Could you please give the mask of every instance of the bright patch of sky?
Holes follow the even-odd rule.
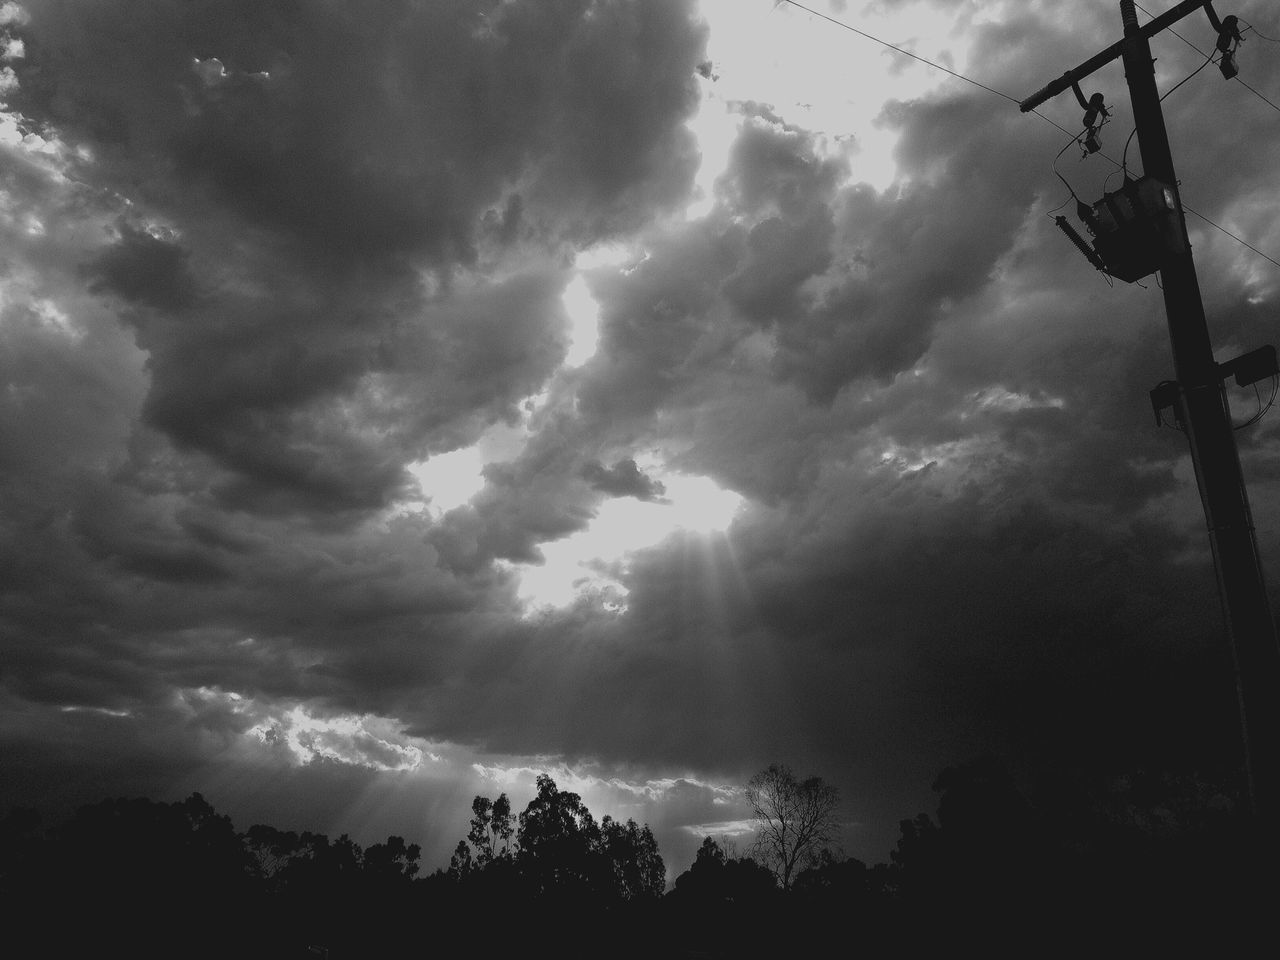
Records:
[[[1061,398],[1049,396],[1034,397],[1024,393],[1010,391],[1002,386],[997,385],[975,392],[970,399],[972,404],[980,410],[995,410],[1011,412],[1027,409],[1042,408],[1046,407],[1060,409],[1065,406],[1065,401]],[[964,411],[962,418],[969,415]]]
[[[83,335],[83,331],[74,326],[69,316],[51,300],[45,299],[40,299],[32,302],[32,308],[35,315],[40,320],[42,327],[74,340],[80,339]]]
[[[300,703],[274,703],[217,687],[196,687],[177,690],[177,703],[191,719],[216,715],[240,718],[245,741],[259,748],[266,746],[277,759],[289,765],[303,765],[318,761],[330,761],[388,771],[426,772],[427,767],[452,769],[455,775],[467,776],[513,796],[533,796],[538,775],[550,774],[560,789],[579,793],[598,812],[670,801],[682,794],[697,793],[716,806],[733,806],[741,801],[741,788],[687,776],[640,778],[592,761],[569,763],[559,756],[483,755],[462,744],[432,741],[404,734],[397,720],[371,714],[321,714]],[[130,716],[129,711],[71,705],[62,708],[63,712],[92,712],[117,717]]]
[[[706,823],[686,825],[681,829],[695,836],[719,838],[724,837],[733,839],[746,837],[756,832],[758,825],[755,820],[747,819],[737,819]]]
[[[897,139],[893,132],[873,124],[888,99],[910,100],[943,83],[963,82],[791,5],[770,0],[701,0],[700,9],[710,28],[708,54],[715,79],[703,82],[704,99],[691,127],[699,139],[703,161],[696,180],[701,198],[688,210],[691,217],[701,216],[711,207],[715,180],[723,171],[742,118],[732,109],[734,104],[750,100],[771,105],[783,119],[823,137],[831,151],[842,150],[851,137],[857,150],[852,160],[853,179],[883,190],[895,181],[897,172],[892,153]],[[957,23],[923,2],[887,8],[880,4],[832,4],[819,0],[805,5],[918,55],[963,72],[969,45]]]
[[[5,0],[7,1],[0,5],[0,26],[14,24],[22,25],[28,22],[29,16],[23,7],[19,4],[10,0]]]
[[[570,762],[557,755],[481,754],[469,746],[406,735],[398,721],[380,715],[319,713],[303,702],[276,703],[218,687],[196,687],[177,690],[175,703],[192,724],[212,730],[230,726],[238,731],[233,750],[266,763],[294,769],[316,763],[336,763],[400,775],[387,782],[395,788],[422,791],[423,803],[430,804],[436,790],[446,783],[444,798],[456,805],[456,828],[461,832],[470,796],[509,794],[517,811],[535,794],[537,776],[549,774],[560,790],[577,793],[598,820],[608,814],[621,822],[631,818],[663,827],[668,831],[660,843],[668,853],[672,834],[740,837],[751,830],[747,814],[740,787],[685,775],[654,777],[590,760]],[[129,712],[95,707],[66,706],[63,712],[91,712],[113,717],[129,717]],[[449,838],[429,859],[434,863],[446,858],[455,840]],[[712,810],[725,816],[723,820],[705,822]],[[691,820],[701,821],[697,827],[685,826]]]
[[[419,483],[420,497],[401,504],[393,511],[397,514],[425,510],[434,518],[467,503],[484,487],[483,467],[491,463],[508,461],[519,454],[529,437],[528,418],[545,398],[540,395],[526,400],[523,405],[524,417],[517,424],[498,423],[491,425],[475,444],[409,463],[406,467]]]
[[[550,775],[560,790],[577,793],[592,811],[598,809],[616,816],[660,804],[676,802],[682,796],[695,796],[715,806],[739,808],[743,806],[742,789],[734,785],[714,783],[690,776],[640,779],[628,779],[589,762],[573,766],[556,758],[511,758],[508,762],[472,763],[472,770],[499,790],[517,795],[532,794],[536,789],[536,777],[542,774]],[[684,825],[682,830],[700,835],[717,834],[731,835],[755,831],[754,820],[725,820],[726,830],[707,831]]]
[[[595,354],[599,339],[599,304],[591,294],[585,278],[579,272],[568,284],[563,294],[563,303],[570,320],[570,344],[564,362],[567,367],[579,367]]]
[[[64,713],[90,713],[113,718],[125,718],[133,716],[131,711],[122,709],[114,709],[102,707],[75,705],[64,705],[59,709]]]
[[[744,500],[739,494],[721,487],[707,477],[663,473],[660,469],[641,467],[647,475],[663,484],[666,492],[661,500],[643,501],[626,496],[603,501],[590,523],[583,529],[560,540],[541,544],[544,564],[513,564],[520,578],[517,594],[531,613],[547,608],[565,608],[582,597],[595,596],[606,609],[623,612],[628,591],[622,582],[629,554],[655,546],[679,532],[700,537],[722,533],[728,528]]]
[[[628,245],[619,243],[600,243],[577,253],[574,262],[575,269],[582,271],[604,266],[622,266],[632,261],[639,261],[647,258],[647,254]]]
[[[419,461],[409,464],[408,468],[418,481],[425,502],[434,514],[442,514],[468,502],[484,486],[484,479],[481,472],[484,466],[478,445],[434,455],[424,461]]]
[[[250,728],[247,734],[266,744],[285,747],[298,763],[305,764],[317,759],[326,759],[385,771],[418,769],[430,755],[411,743],[401,742],[390,721],[366,715],[314,716],[299,704],[286,712],[271,717]]]
[[[880,455],[879,463],[883,467],[891,469],[900,476],[918,472],[928,467],[948,466],[954,463],[963,463],[972,458],[975,453],[986,445],[984,438],[966,438],[961,440],[910,448],[891,441]]]
[[[703,103],[689,126],[698,139],[702,160],[696,180],[696,199],[685,215],[701,216],[713,207],[715,181],[724,171],[743,119],[735,104],[750,100],[770,105],[783,119],[818,134],[833,153],[854,147],[852,179],[884,190],[898,176],[892,154],[897,137],[874,123],[887,98],[911,99],[953,78],[789,5],[739,0],[702,0],[700,8],[710,27],[707,52],[714,79],[703,80]],[[625,611],[627,558],[681,531],[701,536],[726,530],[743,499],[705,477],[665,474],[657,463],[645,471],[667,487],[661,503],[618,497],[601,503],[588,527],[567,537],[540,545],[545,563],[512,565],[519,578],[518,595],[530,610],[567,607],[584,596],[595,596],[606,609]],[[478,444],[408,464],[421,489],[421,499],[402,505],[397,512],[424,509],[435,518],[470,501],[484,486],[483,467],[515,456],[529,435],[526,425],[492,427]],[[968,48],[955,23],[920,3],[887,9],[877,5],[834,11],[831,5],[815,0],[815,8],[893,43],[950,66],[962,66]],[[562,298],[571,327],[564,369],[578,368],[595,354],[599,340],[599,310],[583,272],[643,258],[643,252],[613,243],[580,252]],[[901,451],[891,451],[887,459],[902,467]]]

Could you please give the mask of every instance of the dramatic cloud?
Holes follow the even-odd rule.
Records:
[[[773,759],[839,786],[847,852],[880,859],[943,766],[992,750],[1026,778],[1069,769],[1095,775],[1155,765],[1234,773],[1234,694],[1196,486],[1182,434],[1155,426],[1146,391],[1173,375],[1157,279],[1110,288],[1045,217],[1071,196],[1093,199],[1141,164],[1119,63],[1089,78],[1113,110],[1100,155],[1069,145],[1081,111],[1069,94],[1026,116],[1013,103],[783,4],[616,0],[348,3],[34,0],[0,5],[0,376],[0,748],[6,758],[0,801],[62,805],[112,794],[202,792],[238,820],[422,841],[431,868],[447,860],[475,793],[527,801],[542,770],[602,812],[653,823],[670,867],[683,869],[703,835],[740,836],[747,815],[736,787]],[[904,2],[820,7],[1018,99],[1117,37],[1115,4]],[[1272,107],[1207,68],[1164,100],[1185,201],[1272,257],[1280,246]],[[1220,361],[1272,339],[1280,272],[1194,215],[1190,235]],[[1238,433],[1264,557],[1280,556],[1280,442],[1272,418]],[[1239,55],[1250,85],[1276,100],[1280,60],[1251,32]],[[1155,66],[1162,91],[1193,73],[1204,56],[1163,33]],[[1232,10],[1269,37],[1280,29],[1262,2]],[[1238,421],[1259,409],[1254,391],[1229,388]],[[1202,14],[1178,31],[1209,50]]]

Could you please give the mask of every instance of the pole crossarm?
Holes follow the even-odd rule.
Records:
[[[1125,41],[1120,40],[1095,55],[1019,103],[1021,112],[1028,112],[1068,89],[1103,66],[1122,55]],[[1210,0],[1185,0],[1139,28],[1144,37],[1149,38],[1201,7],[1205,6]]]

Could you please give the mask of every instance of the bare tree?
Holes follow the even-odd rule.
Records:
[[[775,763],[751,778],[744,793],[758,823],[757,836],[752,851],[773,873],[785,890],[789,888],[798,866],[811,860],[834,838],[840,826],[834,814],[838,799],[837,789],[816,776],[799,782],[788,767]]]

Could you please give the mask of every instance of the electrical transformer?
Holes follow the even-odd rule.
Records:
[[[1081,205],[1081,215],[1094,238],[1093,246],[1107,273],[1126,282],[1133,282],[1159,270],[1167,257],[1185,252],[1185,239],[1180,220],[1176,195],[1171,187],[1152,177],[1145,177],[1135,180],[1129,179],[1117,190],[1106,194],[1090,209]]]

